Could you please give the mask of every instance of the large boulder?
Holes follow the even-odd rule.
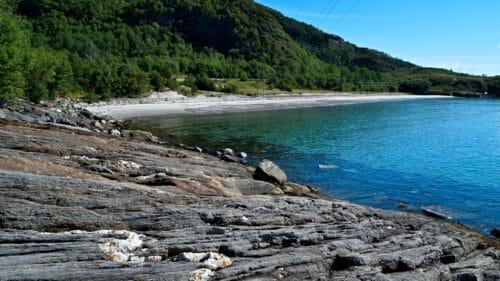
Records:
[[[254,177],[256,179],[274,183],[281,185],[285,184],[287,180],[287,177],[285,173],[275,164],[271,161],[267,160],[262,160],[264,161],[260,162],[256,169]]]

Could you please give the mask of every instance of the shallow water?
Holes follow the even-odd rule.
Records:
[[[279,164],[292,181],[315,185],[327,194],[357,203],[389,209],[397,209],[401,205],[406,205],[409,210],[417,211],[424,206],[430,206],[480,231],[487,232],[494,227],[500,226],[500,100],[468,99],[438,99],[383,102],[314,108],[174,117],[158,117],[136,120],[137,124],[174,143],[205,147],[213,150],[229,147],[249,153],[251,165],[262,158],[268,158]],[[317,168],[321,165],[333,165],[328,169]]]

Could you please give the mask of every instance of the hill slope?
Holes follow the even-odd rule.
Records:
[[[265,79],[269,87],[343,90],[432,92],[437,93],[456,91],[482,92],[488,90],[484,78],[453,73],[445,70],[425,69],[374,50],[358,47],[334,35],[327,34],[311,26],[285,17],[278,12],[248,0],[230,1],[202,0],[109,0],[105,1],[91,0],[0,0],[0,63],[0,79],[1,99],[10,99],[21,96],[34,100],[79,93],[93,99],[103,99],[115,96],[137,96],[153,88],[180,88],[176,78],[186,74],[185,86],[194,90],[198,88],[210,90],[218,89],[211,78]]]

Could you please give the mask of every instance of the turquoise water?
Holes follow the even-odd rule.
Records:
[[[494,227],[500,227],[500,100],[466,99],[439,99],[435,100],[417,100],[348,105],[341,106],[242,113],[153,118],[136,120],[140,125],[175,143],[204,147],[213,150],[229,147],[250,153],[250,165],[263,158],[271,159],[282,167],[292,181],[315,185],[327,194],[357,203],[394,210],[405,204],[410,211],[418,211],[422,206],[431,207],[452,216],[454,220],[467,224],[480,231],[487,232]],[[318,164],[338,166],[331,169],[319,169]]]

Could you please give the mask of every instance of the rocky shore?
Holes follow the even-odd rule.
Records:
[[[26,104],[0,107],[0,263],[0,280],[462,280],[500,280],[500,242],[458,225],[411,213],[390,211],[361,206],[323,196],[310,187],[287,182],[285,173],[269,161],[264,161],[255,169],[209,155],[185,149],[160,145],[161,140],[147,132],[128,130],[126,124],[107,117],[97,117],[85,109],[63,104],[37,106]]]

